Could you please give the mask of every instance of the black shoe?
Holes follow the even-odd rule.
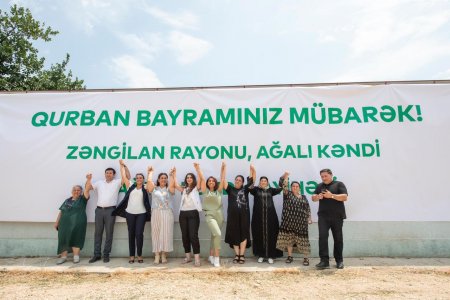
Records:
[[[96,256],[92,257],[89,261],[89,263],[93,263],[101,259],[101,257],[99,256]]]
[[[324,269],[328,269],[330,268],[329,263],[330,262],[322,261],[320,263],[316,264],[316,268],[321,270]]]
[[[337,262],[336,267],[338,269],[343,269],[344,267],[344,266],[343,262]]]
[[[108,263],[110,260],[110,258],[105,256],[103,259],[104,264],[105,263]]]

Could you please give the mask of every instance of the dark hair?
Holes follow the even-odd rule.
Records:
[[[164,173],[159,173],[158,176],[156,186],[160,186],[159,180],[161,176],[165,176],[164,175],[168,178],[168,177],[167,173],[162,172]]]
[[[214,191],[217,191],[218,187],[218,182],[216,178],[212,176],[211,176],[207,178],[206,183],[207,184],[210,179],[214,179],[213,180],[215,184],[214,187]],[[208,185],[207,188],[209,189]]]
[[[239,177],[242,179],[243,183],[245,183],[245,179],[244,176],[240,175],[237,175],[235,178],[235,179]]]
[[[320,172],[320,174],[324,173],[328,173],[328,174],[332,175],[332,171],[329,169],[322,169]]]
[[[108,167],[110,168],[105,169],[105,173],[108,171],[112,171],[115,176],[116,172],[114,168]]]
[[[268,182],[269,182],[268,178],[265,176],[261,176],[260,178],[260,182],[262,179],[266,179],[267,181]]]
[[[145,181],[145,177],[143,173],[136,173],[135,177],[136,179],[138,175],[141,175]]]
[[[292,189],[293,184],[298,184],[300,188],[300,183],[297,181],[292,181],[290,186],[291,186]]]
[[[187,189],[187,193],[189,194],[192,190],[194,188],[197,186],[197,182],[196,177],[193,173],[187,173],[184,180],[185,186]],[[187,186],[187,177],[190,176],[191,176],[193,180],[192,185],[193,186]]]

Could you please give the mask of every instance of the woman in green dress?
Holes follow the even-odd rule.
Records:
[[[219,184],[218,181],[215,177],[211,176],[206,179],[206,181],[198,163],[194,165],[200,178],[201,191],[203,195],[203,210],[205,213],[205,220],[211,232],[210,253],[209,258],[209,262],[216,267],[220,267],[221,232],[224,220],[223,212],[222,195],[224,176],[225,164],[222,162],[221,173],[221,180]]]
[[[79,255],[80,251],[84,246],[87,222],[86,209],[87,202],[89,198],[89,187],[91,184],[92,174],[89,174],[85,177],[87,178],[86,187],[84,193],[82,187],[78,185],[73,186],[72,191],[72,196],[65,200],[58,210],[60,210],[56,221],[54,225],[55,228],[58,232],[58,248],[57,252],[61,257],[57,260],[57,264],[62,264],[67,261],[67,254],[73,252],[73,263],[79,263],[80,260]]]

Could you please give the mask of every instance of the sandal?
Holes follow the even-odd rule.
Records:
[[[196,267],[200,267],[201,266],[201,262],[199,258],[198,260],[196,259],[194,263],[195,268]]]
[[[129,264],[133,264],[135,261],[134,257],[133,259],[129,259]]]
[[[292,256],[288,256],[285,262],[289,264],[293,262],[293,257]]]
[[[240,263],[238,264],[244,264],[245,262],[245,255],[240,255],[240,258],[238,262]]]
[[[240,257],[242,256],[238,255],[235,255],[235,257],[232,262],[235,264],[240,262]]]
[[[182,264],[186,264],[192,262],[192,259],[185,257],[182,262]]]
[[[309,266],[309,259],[308,258],[304,258],[303,263],[304,266]]]

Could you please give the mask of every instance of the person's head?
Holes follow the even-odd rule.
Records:
[[[291,191],[296,195],[300,194],[300,183],[296,181],[292,181],[291,184]]]
[[[158,176],[156,186],[166,187],[168,184],[168,177],[167,173],[160,173]]]
[[[192,173],[187,173],[184,181],[186,185],[186,187],[193,188],[197,185],[196,176]]]
[[[260,178],[259,185],[261,188],[265,188],[268,187],[269,183],[268,178],[266,176],[261,176]]]
[[[332,182],[333,180],[333,175],[331,170],[329,169],[323,169],[320,171],[320,175],[323,183],[328,184]]]
[[[144,183],[145,178],[143,174],[141,173],[136,173],[135,177],[136,181],[136,185],[138,186],[142,186]]]
[[[207,188],[212,191],[216,191],[218,188],[218,182],[216,178],[212,176],[208,177],[208,178],[206,182]]]
[[[74,185],[72,188],[72,192],[71,192],[73,200],[74,199],[76,199],[80,197],[82,193],[83,189],[82,190],[82,186],[78,185]]]
[[[105,178],[108,182],[109,181],[113,180],[116,173],[115,169],[110,167],[105,170]]]
[[[235,178],[234,185],[236,189],[238,189],[242,188],[242,187],[244,183],[244,177],[241,175],[237,175]]]

